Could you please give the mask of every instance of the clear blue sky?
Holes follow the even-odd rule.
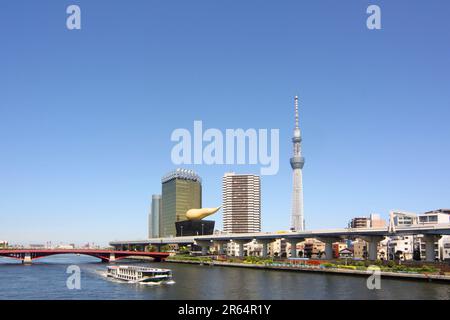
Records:
[[[344,227],[351,217],[379,213],[386,218],[390,208],[420,212],[441,207],[450,207],[450,35],[449,2],[445,0],[349,1],[223,1],[200,0],[190,1],[37,1],[1,0],[0,10],[0,238],[15,243],[44,242],[96,242],[104,244],[111,240],[144,238],[147,233],[147,217],[152,193],[159,193],[161,176],[172,169],[170,133],[177,128],[192,128],[194,120],[202,120],[206,128],[280,128],[280,171],[276,176],[262,176],[262,222],[264,231],[286,230],[290,224],[292,174],[289,162],[293,124],[293,95],[301,97],[301,123],[303,136],[305,217],[307,229]],[[187,166],[203,177],[203,206],[218,206],[221,202],[221,178],[224,172],[259,173],[259,166],[203,166]],[[369,4],[379,4],[382,11],[382,31],[371,31],[366,28],[366,9]],[[77,3],[82,9],[82,31],[66,30],[66,7]],[[216,218],[218,228],[222,226],[220,213]]]

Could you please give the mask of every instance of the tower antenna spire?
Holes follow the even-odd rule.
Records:
[[[298,96],[295,96],[294,101],[295,99],[295,128],[298,128],[299,126],[299,119],[298,100]]]

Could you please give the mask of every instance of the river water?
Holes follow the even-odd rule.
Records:
[[[11,259],[0,258],[0,299],[146,299],[150,300],[157,299],[450,299],[450,285],[441,283],[433,283],[403,280],[381,279],[381,290],[368,290],[366,284],[366,278],[347,276],[297,272],[249,269],[229,267],[205,266],[168,263],[138,263],[134,261],[122,261],[121,264],[145,265],[172,269],[175,283],[164,285],[143,285],[118,282],[107,279],[103,275],[107,265],[94,258],[83,256],[61,255],[38,260],[32,265],[23,265]],[[66,273],[69,265],[78,265],[81,270],[81,289],[68,289],[66,282],[70,274]]]

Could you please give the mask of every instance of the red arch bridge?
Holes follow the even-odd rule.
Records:
[[[42,250],[24,249],[18,250],[0,250],[0,257],[5,257],[20,260],[24,263],[30,263],[34,260],[54,255],[65,254],[70,254],[85,255],[95,257],[101,259],[102,262],[112,262],[133,256],[136,257],[150,257],[158,262],[163,260],[169,256],[169,253],[161,252],[152,252],[130,251],[101,250],[81,249],[44,249]]]

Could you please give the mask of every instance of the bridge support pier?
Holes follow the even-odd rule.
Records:
[[[196,244],[201,247],[202,256],[203,255],[208,255],[209,250],[211,242],[209,241],[196,241]]]
[[[110,256],[109,262],[112,263],[114,263],[116,261],[115,254],[116,253],[111,253]]]
[[[384,239],[384,237],[380,236],[370,236],[366,237],[363,237],[362,239],[367,242],[368,250],[368,260],[375,261],[373,260],[377,260],[378,254],[378,243]]]
[[[244,256],[244,245],[249,242],[251,241],[247,240],[233,240],[238,246],[237,256],[240,258],[243,258]]]
[[[214,241],[214,244],[216,244],[218,248],[218,254],[221,255],[225,255],[226,253],[224,249],[224,245],[228,243],[230,241],[223,241],[218,240]]]
[[[30,265],[32,264],[32,260],[31,255],[30,253],[25,253],[24,257],[22,261],[23,264]]]
[[[218,246],[218,254],[221,255],[225,255],[225,252],[224,247],[225,243],[220,243]]]
[[[262,245],[261,257],[262,257],[266,258],[268,255],[268,245],[274,241],[273,239],[258,239],[257,242]]]
[[[266,258],[268,255],[268,248],[269,242],[263,242],[262,245],[262,252],[261,254],[263,258]]]
[[[290,244],[290,257],[293,258],[297,258],[297,243],[301,242],[305,240],[304,238],[288,238],[287,237],[286,242]]]
[[[244,256],[244,244],[246,243],[242,242],[238,242],[238,257],[243,258]]]
[[[325,245],[325,259],[331,260],[332,258],[333,260],[333,242],[326,242]]]
[[[424,259],[428,262],[434,262],[436,258],[435,247],[435,242],[439,241],[439,240],[441,236],[435,235],[424,235],[423,239],[425,243],[425,249],[426,259]]]
[[[324,259],[328,259],[329,260],[333,259],[333,243],[340,241],[340,238],[328,237],[322,237],[317,239],[325,244],[325,255]]]

